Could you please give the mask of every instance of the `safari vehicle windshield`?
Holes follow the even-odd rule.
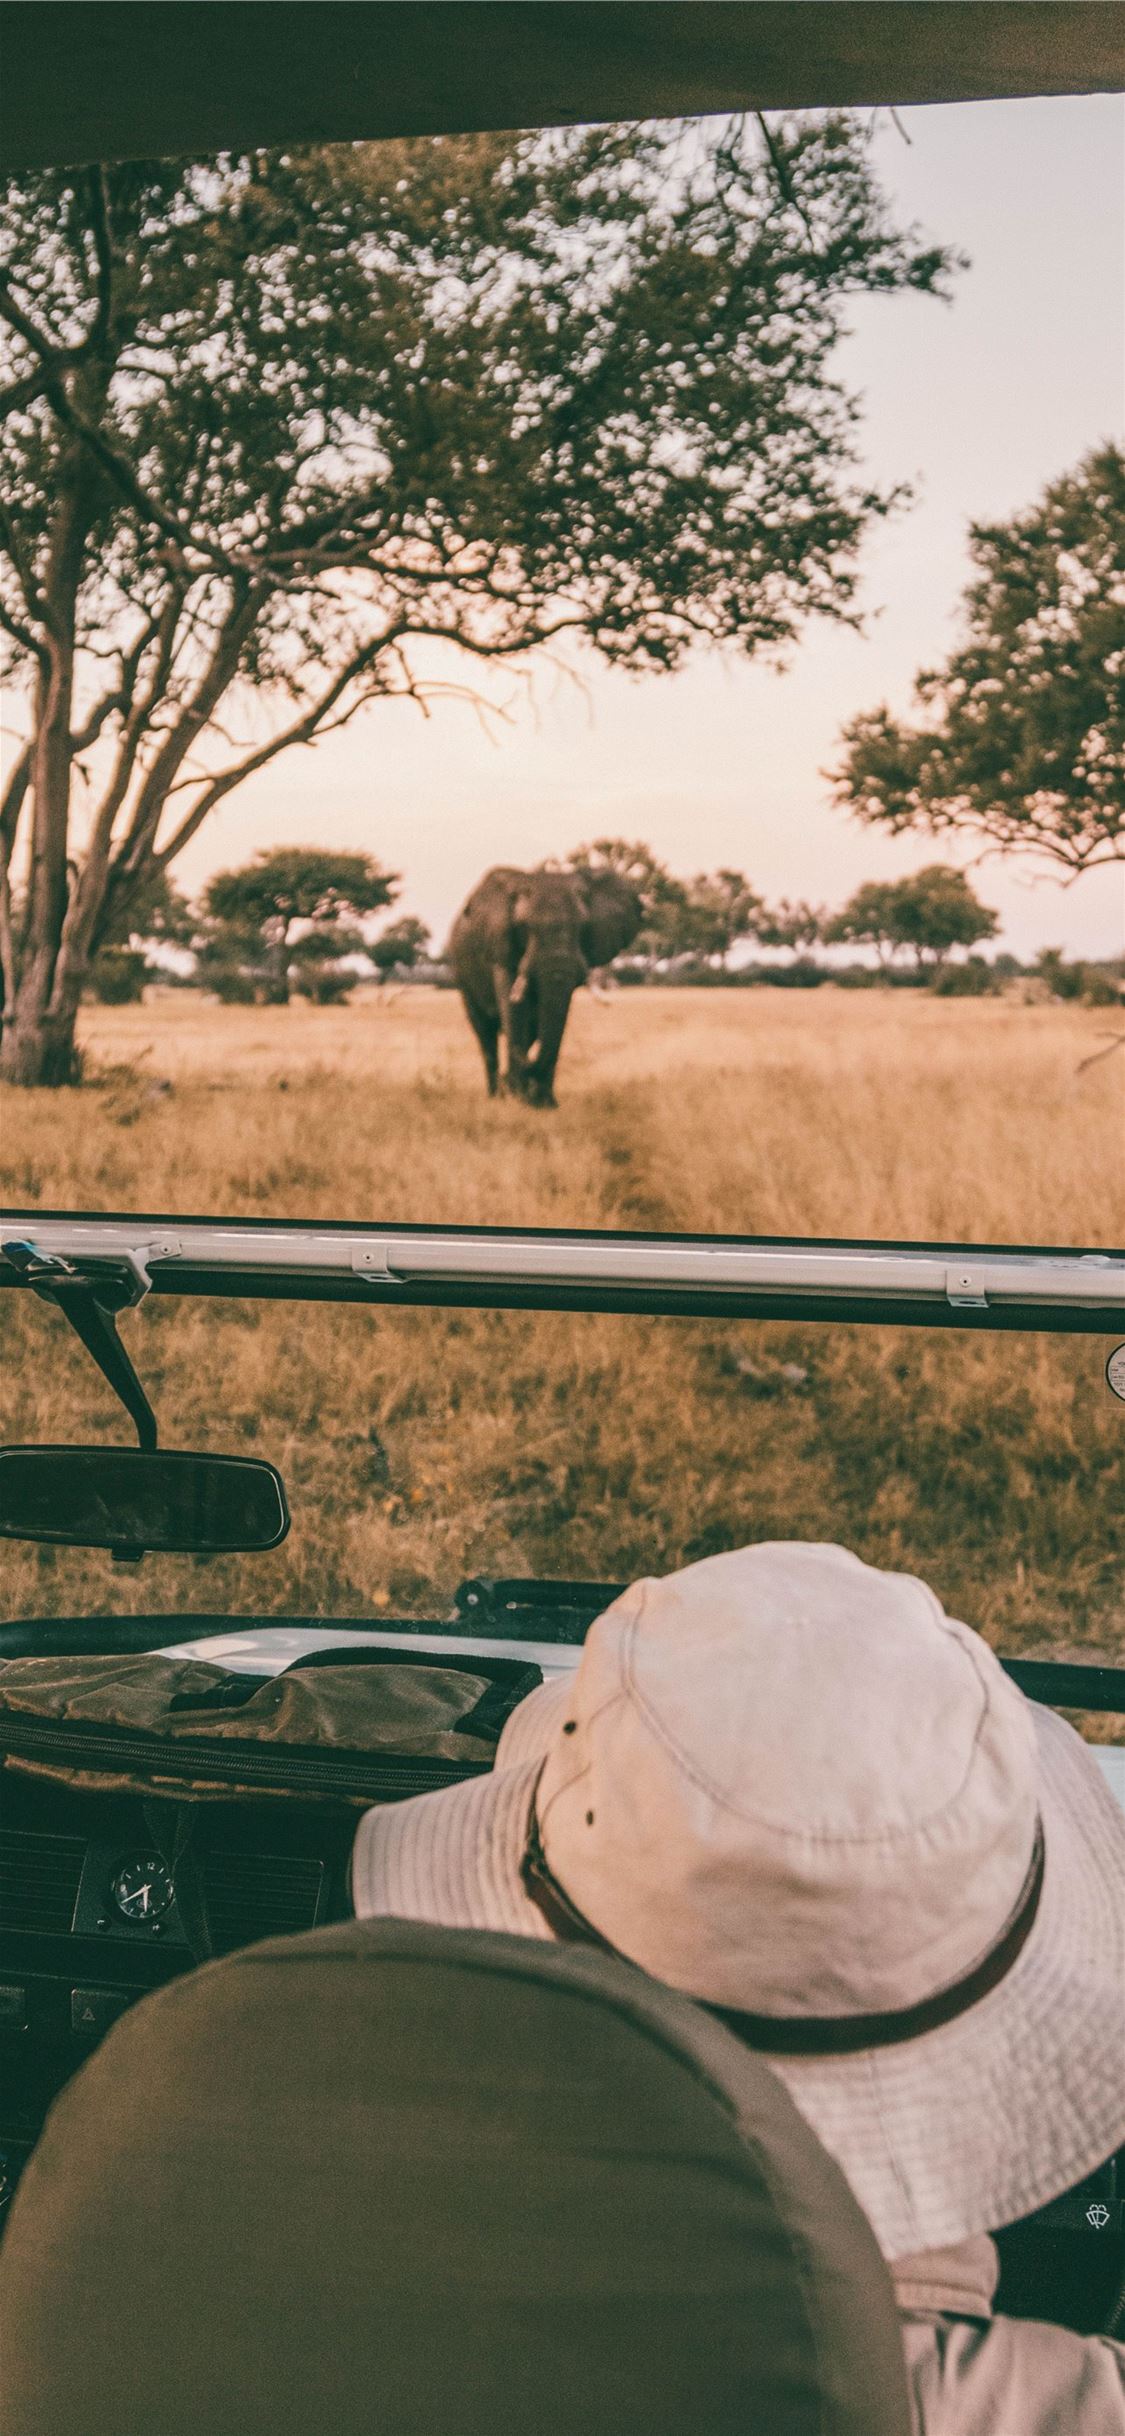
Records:
[[[80,1313],[130,1357],[166,1447],[265,1457],[287,1481],[293,1530],[270,1554],[113,1554],[7,1541],[0,1592],[6,1617],[143,1612],[447,1618],[463,1582],[523,1575],[614,1582],[761,1536],[829,1537],[923,1574],[1002,1646],[1110,1654],[1121,1647],[1121,1408],[1104,1375],[1123,1323],[1119,1255],[1125,1189],[1119,646],[1125,543],[1120,417],[1121,105],[1098,94],[305,146],[11,173],[1,238],[8,389],[0,568],[6,685],[0,1068],[6,1438],[19,1445],[132,1440]]]

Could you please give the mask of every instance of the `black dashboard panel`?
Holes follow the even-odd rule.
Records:
[[[138,1797],[78,1792],[7,1773],[0,1782],[0,2207],[55,2095],[122,2011],[153,1989],[191,1968],[207,1951],[223,1954],[264,1938],[299,1932],[346,1913],[345,1873],[354,1829],[354,1811],[278,1801],[197,1804],[192,1814],[192,1871],[198,1899],[189,1912],[170,1891],[165,1905],[145,1903],[166,1831],[151,1804]]]

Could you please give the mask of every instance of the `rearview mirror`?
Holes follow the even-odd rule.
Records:
[[[123,1557],[169,1552],[209,1554],[268,1550],[280,1544],[291,1523],[281,1477],[271,1464],[254,1459],[189,1452],[160,1452],[110,1446],[55,1446],[0,1447],[0,1536],[66,1545],[106,1548]]]

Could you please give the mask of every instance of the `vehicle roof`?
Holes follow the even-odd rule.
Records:
[[[847,0],[537,0],[221,0],[54,0],[1,0],[4,61],[0,164],[7,168],[217,151],[251,144],[379,138],[494,128],[812,106],[902,104],[1119,89],[1125,82],[1125,7],[1111,0]]]

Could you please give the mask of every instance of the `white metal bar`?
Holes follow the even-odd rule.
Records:
[[[601,1237],[420,1233],[385,1228],[330,1231],[297,1225],[262,1228],[235,1222],[167,1221],[50,1218],[0,1212],[0,1243],[15,1236],[79,1263],[98,1260],[140,1265],[169,1284],[180,1265],[212,1270],[228,1279],[287,1275],[356,1281],[366,1278],[377,1288],[431,1284],[652,1290],[795,1297],[927,1301],[977,1308],[1014,1304],[1095,1311],[1125,1308],[1125,1254],[973,1250],[831,1245]]]

